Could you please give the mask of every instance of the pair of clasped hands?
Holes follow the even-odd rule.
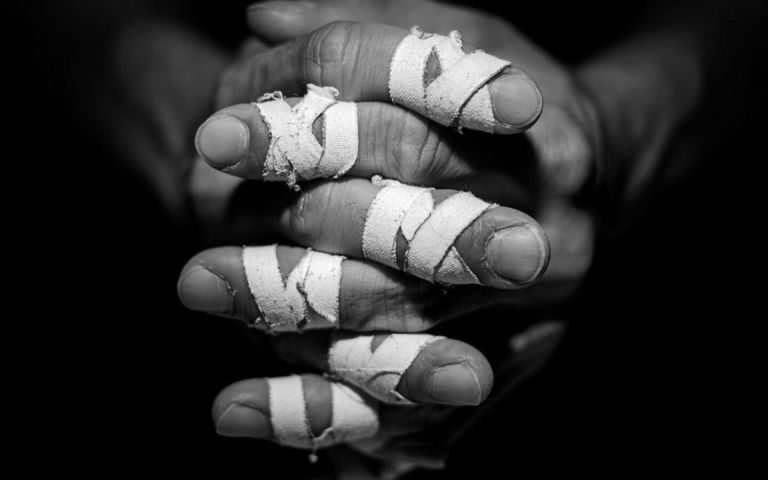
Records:
[[[200,228],[211,248],[192,257],[180,273],[178,293],[186,308],[253,323],[259,314],[243,271],[241,247],[231,245],[279,243],[277,254],[284,280],[308,249],[345,256],[339,296],[340,330],[378,335],[373,347],[390,333],[425,332],[445,321],[459,322],[484,309],[507,312],[503,320],[513,332],[516,312],[546,320],[573,294],[591,263],[593,236],[592,216],[573,201],[590,186],[596,143],[593,112],[566,70],[498,18],[453,6],[403,0],[360,2],[333,0],[308,2],[273,1],[253,5],[246,14],[255,36],[220,73],[215,95],[217,111],[200,125],[195,139],[199,156],[192,164],[187,186]],[[483,259],[488,271],[477,273],[484,286],[458,286],[447,288],[364,259],[361,244],[366,212],[378,189],[369,180],[376,175],[436,190],[436,198],[450,190],[463,190],[500,205],[474,223],[455,245],[464,258]],[[465,52],[477,47],[514,64],[489,84],[496,123],[495,135],[443,127],[390,101],[387,76],[394,51],[413,25],[446,36],[451,29],[462,32]],[[388,462],[397,473],[416,467],[440,467],[443,454],[423,454],[418,446],[418,433],[448,418],[453,406],[478,406],[490,395],[494,372],[479,343],[474,346],[446,337],[427,345],[404,374],[396,390],[418,406],[378,405],[380,428],[374,437],[354,442],[353,449]],[[307,84],[336,87],[340,100],[358,103],[359,153],[356,163],[342,178],[302,182],[298,191],[262,180],[263,164],[270,141],[268,131],[252,102],[266,92],[281,91],[292,106],[306,93]],[[299,334],[264,335],[279,357],[301,370],[319,372],[302,376],[311,431],[317,435],[330,425],[332,412],[327,354],[331,330],[314,330]],[[246,379],[224,389],[214,402],[213,419],[220,435],[269,439],[274,435],[269,418],[269,393],[266,379]],[[484,329],[477,314],[461,329]],[[427,64],[426,78],[439,76],[439,64]],[[506,232],[488,241],[489,233],[502,228]],[[314,126],[319,139],[323,117]],[[524,331],[516,345],[527,345]]]

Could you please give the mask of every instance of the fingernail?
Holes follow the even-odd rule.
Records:
[[[216,423],[216,427],[217,433],[224,436],[236,437],[265,438],[269,436],[269,419],[261,412],[253,408],[241,404],[233,403],[225,410]]]
[[[494,273],[515,283],[525,283],[533,280],[538,277],[544,268],[546,259],[544,241],[530,226],[524,224],[499,230],[495,232],[489,240],[486,249],[486,264]]]
[[[500,77],[490,85],[492,104],[496,117],[499,121],[512,127],[521,128],[526,126],[534,120],[540,113],[542,105],[542,100],[538,90],[531,82],[521,76],[507,75]]]
[[[470,366],[465,363],[459,363],[436,368],[431,376],[431,397],[435,400],[442,403],[452,405],[479,405],[481,401],[481,390],[477,376]]]
[[[314,2],[306,1],[287,1],[276,0],[272,1],[268,1],[255,4],[249,7],[249,12],[265,12],[282,17],[289,18],[304,13],[309,9],[315,6]]]
[[[231,116],[221,116],[210,119],[200,127],[197,134],[196,145],[199,153],[213,166],[217,168],[225,168],[233,165],[240,161],[245,155],[249,144],[249,132],[247,126],[240,120]]]
[[[222,278],[201,266],[194,266],[178,281],[177,291],[182,303],[189,309],[213,313],[229,313],[232,308],[232,295],[226,283]]]

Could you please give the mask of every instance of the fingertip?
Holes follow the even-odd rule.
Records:
[[[247,125],[239,118],[229,115],[218,115],[208,119],[197,131],[195,143],[199,154],[213,167],[219,169],[225,169],[239,163],[246,155],[250,141],[250,133]]]
[[[206,250],[197,254],[188,261],[181,271],[177,284],[177,295],[184,306],[192,310],[218,314],[232,314],[235,310],[235,292],[241,289],[240,281],[237,275],[242,248],[238,247],[220,247]]]
[[[486,245],[486,254],[485,263],[494,273],[518,286],[522,286],[532,283],[542,276],[548,264],[549,258],[549,244],[542,230],[534,222],[513,225],[496,230],[489,238]]]
[[[540,279],[548,267],[550,256],[550,245],[546,234],[536,220],[519,210],[501,206],[495,206],[486,211],[460,236],[456,243],[457,250],[463,254],[482,285],[503,289],[516,289],[527,286]]]
[[[219,435],[231,437],[268,438],[270,434],[270,423],[268,417],[258,410],[245,405],[234,403],[229,405],[216,422],[216,430]]]
[[[528,75],[517,69],[513,68],[510,72],[506,72],[494,80],[489,86],[491,95],[493,111],[497,121],[493,132],[498,134],[507,134],[518,133],[525,130],[535,123],[543,109],[543,96],[535,82]]]
[[[408,370],[398,390],[407,390],[402,393],[413,401],[424,403],[460,406],[477,406],[485,400],[491,391],[493,383],[493,371],[488,361],[482,353],[470,345],[456,340],[441,338],[431,343],[422,351]]]
[[[196,265],[183,272],[177,283],[177,294],[184,306],[192,310],[213,313],[229,313],[232,309],[232,303],[231,288],[224,277],[201,265]]]
[[[218,434],[231,437],[270,438],[273,434],[269,415],[269,399],[268,387],[264,379],[254,379],[238,382],[229,386],[220,392],[213,404],[212,413],[212,418]]]

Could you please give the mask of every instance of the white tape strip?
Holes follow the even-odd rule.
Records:
[[[386,180],[381,183],[385,186],[377,195],[369,207],[366,222],[364,226],[362,249],[365,257],[379,262],[394,268],[398,268],[396,254],[397,234],[406,215],[413,203],[424,193],[426,189],[404,185],[396,181]]]
[[[337,90],[331,87],[322,88],[309,84],[307,93],[301,102],[292,108],[284,100],[280,92],[265,95],[252,104],[258,109],[269,130],[271,140],[264,166],[263,176],[266,181],[285,181],[292,186],[298,181],[316,178],[338,177],[347,172],[356,161],[358,153],[358,131],[357,108],[355,104],[350,102],[337,102],[335,98],[338,94]],[[313,124],[320,115],[324,115],[323,138],[323,146],[318,142],[313,133]]]
[[[329,351],[329,364],[331,373],[350,383],[359,387],[378,400],[390,404],[413,404],[413,402],[402,396],[396,389],[404,373],[423,349],[432,342],[443,337],[424,334],[389,334],[374,351],[372,345],[377,335],[364,335],[336,332]]]
[[[357,107],[355,103],[349,102],[337,102],[325,111],[323,133],[325,150],[315,176],[325,178],[331,177],[337,178],[345,174],[354,164],[357,159],[359,135],[358,130]]]
[[[306,408],[302,381],[300,376],[292,376],[267,379],[269,387],[270,417],[275,437],[279,443],[300,448],[313,448],[313,436],[310,430],[306,412]]]
[[[457,238],[472,222],[492,206],[476,197],[469,192],[459,192],[440,203],[417,231],[406,252],[405,271],[421,278],[434,278]],[[453,249],[459,259],[458,253]]]
[[[307,328],[325,328],[338,326],[339,306],[339,294],[344,257],[309,250],[290,273],[286,282],[283,281],[278,262],[276,245],[248,247],[243,249],[243,264],[248,284],[254,299],[269,330],[273,332],[301,331]]]
[[[389,91],[393,102],[402,105],[446,126],[467,127],[492,133],[496,122],[491,104],[488,83],[511,63],[477,50],[465,55],[462,48],[461,35],[456,31],[451,32],[449,37],[424,33],[417,27],[413,27],[409,35],[405,37],[397,47],[390,66]],[[428,86],[425,82],[425,74],[428,61],[432,55],[436,56],[440,65],[440,75]]]
[[[333,406],[332,426],[335,442],[344,442],[356,440],[372,436],[378,431],[379,421],[375,401],[367,401],[354,389],[341,383],[332,382],[331,387]]]
[[[453,245],[461,234],[480,216],[487,210],[495,206],[474,197],[471,193],[459,192],[446,199],[435,207],[431,189],[408,186],[393,180],[383,180],[379,177],[373,177],[374,185],[383,186],[369,207],[363,232],[363,253],[365,257],[397,269],[397,243],[400,232],[408,243],[404,258],[404,268],[406,272],[432,282],[447,284],[481,284],[478,279]]]
[[[331,382],[332,417],[331,425],[317,437],[312,434],[307,415],[307,408],[301,376],[293,375],[292,376],[267,379],[269,388],[270,416],[275,438],[280,444],[297,448],[314,449],[328,447],[346,441],[352,441],[372,436],[378,431],[379,423],[375,403],[368,402],[350,387],[336,382]]]

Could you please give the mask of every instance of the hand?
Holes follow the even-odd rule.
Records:
[[[199,147],[202,152],[206,153],[211,164],[221,168],[226,168],[229,173],[233,173],[246,178],[259,178],[264,157],[264,149],[268,142],[260,120],[250,104],[231,108],[217,114],[201,130],[198,135]],[[403,171],[403,166],[419,162],[410,162],[407,156],[398,164],[387,163],[386,161],[367,165],[363,163],[366,158],[386,158],[394,156],[390,153],[393,146],[403,142],[384,143],[377,151],[373,150],[370,154],[360,156],[361,160],[351,172],[352,175],[369,176],[374,173],[381,173],[387,176],[397,178],[411,183],[416,182],[450,186],[474,181],[480,184],[477,180],[477,172],[480,168],[471,169],[472,164],[480,163],[470,155],[478,150],[478,145],[482,145],[486,139],[473,138],[468,133],[465,138],[457,137],[451,142],[440,143],[438,146],[445,149],[445,154],[441,157],[436,155],[427,159],[435,173],[442,171],[457,172],[452,175],[432,174],[429,168],[418,177],[418,172],[409,174]],[[334,200],[333,189],[340,190],[330,183],[322,183],[299,195],[291,194],[283,189],[283,195],[288,197],[292,195],[301,199],[288,203],[293,205],[312,206],[312,211],[303,213],[300,221],[292,223],[307,229],[305,234],[291,230],[292,225],[288,225],[285,220],[295,213],[271,216],[276,219],[275,223],[282,232],[304,244],[320,250],[343,252],[349,254],[345,248],[354,248],[355,244],[359,245],[359,238],[352,237],[351,247],[339,246],[330,242],[322,236],[322,231],[318,234],[315,230],[326,230],[329,235],[337,231],[359,231],[359,227],[345,228],[343,221],[360,217],[361,215],[353,212],[348,214],[344,213],[343,206],[347,203],[355,203],[342,200],[342,194],[354,194],[354,188],[348,187],[336,195],[339,199],[328,209],[328,203],[319,202],[313,198]],[[220,135],[211,135],[207,128],[213,125],[219,120],[233,117],[243,120],[247,126],[247,135],[252,136],[250,141],[246,142],[249,146],[248,152],[238,152],[234,149],[228,147],[231,143],[222,142],[222,138],[227,138]],[[526,201],[530,204],[534,204],[528,195],[509,193],[511,189],[506,187],[515,180],[508,170],[500,180],[493,183],[485,182],[485,191],[479,186],[475,191],[480,190],[487,198],[494,195],[493,188],[498,188],[496,200],[508,203],[522,203]],[[373,124],[374,121],[390,121],[386,124],[393,126],[405,123],[401,121],[404,115],[408,116],[413,115],[406,112],[402,112],[400,108],[371,103],[370,113],[366,113],[365,107],[369,104],[361,104],[361,115],[369,115],[370,121],[361,122],[361,125]],[[259,81],[253,82],[253,78],[242,72],[247,71],[259,72],[260,67],[252,63],[231,71],[230,76],[241,80],[244,86],[260,85]],[[234,313],[239,310],[241,316],[248,319],[249,313],[254,311],[249,298],[245,295],[243,306],[239,308],[238,295],[234,300],[228,299],[224,313]],[[253,98],[258,90],[267,91],[278,87],[278,83],[282,85],[295,85],[301,81],[280,78],[274,83],[269,83],[262,88],[258,86],[251,87],[254,91],[243,94],[241,101],[245,101],[249,95]],[[356,323],[366,318],[364,312],[354,312],[358,314],[346,316],[343,312],[344,308],[342,304],[342,325],[346,328],[360,328],[359,324],[345,323],[345,318],[356,319]],[[479,151],[488,151],[490,156],[501,159],[507,156],[500,153],[498,148],[489,147]],[[342,212],[339,219],[323,217],[323,212]],[[497,167],[496,172],[491,167],[489,177],[493,176],[494,180],[499,179],[498,170],[505,170]],[[348,92],[354,90],[356,84],[344,86],[342,92]],[[270,69],[270,79],[273,75],[280,76],[281,69]],[[462,298],[457,296],[457,303],[467,303],[467,292],[462,292],[466,295]],[[232,262],[227,262],[237,268],[237,252],[232,255]],[[420,325],[418,320],[408,323],[415,328],[422,328],[426,325]],[[313,243],[300,240],[304,237],[309,238],[321,237]],[[432,131],[426,133],[434,138],[436,131],[441,127],[431,127]],[[361,136],[371,136],[375,131],[384,129],[379,126],[379,128],[372,127],[371,132]],[[199,260],[204,264],[220,271],[216,266],[204,260]],[[503,139],[492,139],[500,145],[509,144],[509,142],[502,142]],[[512,142],[510,150],[514,151],[521,148]],[[323,188],[332,193],[314,194],[315,190],[323,192]],[[221,86],[224,93],[229,84],[225,81]],[[282,51],[288,59],[296,56]],[[418,124],[419,120],[416,116],[410,124]],[[235,151],[234,155],[222,155],[222,151],[227,153]],[[498,297],[510,297],[509,291]],[[400,129],[400,134],[408,131],[407,127]],[[439,132],[443,135],[451,136],[451,132]],[[357,79],[362,84],[366,83],[367,79]],[[292,87],[296,93],[300,92],[299,87]],[[526,295],[522,295],[522,302],[527,302]],[[378,312],[383,309],[373,307],[374,312]],[[346,239],[335,239],[331,238],[330,241],[337,240],[344,242]],[[276,63],[277,53],[271,61]],[[356,306],[362,302],[349,302]],[[338,85],[339,83],[329,82],[328,85]],[[360,298],[368,297],[370,293],[360,296]],[[268,51],[263,53],[259,56],[269,55]],[[516,190],[525,190],[525,187],[518,187]],[[264,60],[265,64],[270,64],[270,60]],[[417,143],[428,143],[417,139]],[[248,291],[237,288],[232,289],[239,291]],[[497,300],[488,304],[501,303]],[[259,189],[265,189],[264,185],[260,185]],[[223,278],[231,278],[224,273]],[[210,303],[220,305],[215,300]],[[452,311],[456,313],[455,309],[445,308]],[[219,98],[227,95],[221,93]],[[392,113],[388,113],[387,109],[391,109]],[[525,174],[523,167],[521,176]],[[487,164],[480,167],[488,168]],[[305,40],[304,44],[312,42]],[[306,81],[316,81],[311,78]],[[233,164],[235,168],[228,168]],[[266,78],[265,82],[272,81]],[[409,158],[414,158],[413,153]],[[296,50],[302,50],[298,46]],[[279,88],[286,90],[284,86]],[[389,324],[386,328],[392,328]],[[289,67],[284,70],[290,71]],[[309,199],[312,194],[313,200]],[[376,38],[376,34],[371,36]],[[466,146],[466,150],[461,148]]]
[[[240,225],[246,225],[249,234],[264,224],[251,216],[260,209],[250,207],[239,210],[232,198],[245,190],[236,188],[243,182],[210,168],[194,155],[194,143],[184,141],[202,120],[212,97],[213,86],[227,59],[227,55],[213,47],[204,40],[180,28],[163,24],[132,27],[120,36],[115,60],[121,81],[118,87],[124,98],[140,103],[141,119],[125,115],[106,116],[105,123],[110,129],[138,132],[130,136],[114,134],[113,138],[125,142],[121,148],[129,164],[149,180],[149,187],[167,210],[202,232],[211,231],[213,225],[220,227],[217,235],[229,239],[238,238]],[[405,373],[398,391],[406,398],[424,405],[408,409],[383,406],[379,409],[380,423],[379,438],[393,439],[376,447],[392,455],[402,455],[405,446],[399,446],[400,437],[444,417],[451,411],[446,405],[475,405],[485,399],[491,387],[492,375],[488,361],[477,350],[462,342],[447,339],[438,341],[425,350]],[[327,372],[323,352],[329,341],[329,334],[316,333],[291,342],[290,336],[282,336],[271,341],[280,359],[289,361],[295,371]],[[327,425],[330,404],[328,379],[309,375],[306,381],[308,390],[318,393],[307,397],[312,398],[310,419],[320,431]],[[234,396],[242,403],[264,408],[258,401],[258,392],[264,393],[263,380],[234,385],[221,393],[217,406],[231,406]],[[223,410],[216,410],[215,415],[220,430],[231,435],[259,435],[258,426],[222,421]],[[188,198],[199,208],[191,216],[183,207]],[[181,283],[189,286],[194,273],[186,269]],[[210,199],[222,199],[217,211]],[[377,277],[386,279],[389,273],[377,266],[382,271]],[[262,361],[277,363],[273,357],[265,355]],[[275,185],[283,195],[287,191],[283,185]],[[246,220],[241,224],[232,220],[232,216]],[[265,226],[266,235],[274,235],[274,231]],[[410,282],[396,288],[406,288],[418,282]],[[406,448],[413,456],[413,441]],[[459,366],[459,373],[451,374],[453,366]],[[132,103],[127,101],[115,103],[120,106]],[[167,68],[170,63],[179,69]],[[437,380],[439,370],[443,380]],[[436,461],[422,458],[421,462]]]
[[[539,81],[547,103],[539,122],[525,134],[527,142],[513,144],[509,138],[473,143],[470,134],[460,141],[439,143],[456,162],[447,168],[441,163],[439,154],[426,158],[430,168],[438,173],[420,177],[396,167],[386,172],[387,162],[380,162],[371,168],[361,163],[350,174],[367,175],[376,172],[412,183],[452,186],[451,182],[460,182],[470,175],[453,165],[463,162],[473,164],[469,154],[455,145],[468,144],[472,153],[490,151],[489,157],[503,157],[503,145],[511,145],[510,151],[526,154],[517,169],[504,171],[505,180],[513,178],[522,184],[513,189],[494,179],[498,192],[486,183],[472,189],[480,196],[523,208],[540,220],[552,243],[553,258],[550,270],[539,285],[529,288],[519,296],[503,292],[506,299],[488,304],[512,304],[530,311],[567,300],[579,284],[591,262],[594,220],[601,207],[584,202],[595,194],[594,182],[609,141],[601,135],[597,105],[574,75],[525,42],[510,28],[485,28],[474,30],[479,39],[488,31],[498,38],[495,48],[476,41],[491,53],[512,59],[534,75]],[[244,101],[255,93],[279,88],[299,95],[302,83],[309,82],[340,86],[345,100],[387,101],[386,90],[378,80],[387,76],[376,70],[376,64],[388,65],[387,46],[396,45],[401,37],[359,28],[335,25],[245,61],[229,71],[229,80],[223,82],[219,97],[222,105]],[[321,25],[335,12],[344,11],[345,18],[382,20],[393,6],[392,23],[410,19],[397,2],[362,5],[359,9],[339,8],[340,2],[327,2],[293,19],[294,29],[285,25],[292,15],[280,10],[285,2],[272,2],[259,10],[280,11],[276,19],[263,14],[251,22],[265,40],[282,40],[281,35],[297,35]],[[249,150],[247,162],[236,154],[223,163],[208,151],[211,164],[246,178],[259,178],[265,142],[251,142],[262,147]],[[438,16],[434,10],[428,18],[457,19],[450,28],[458,28],[471,41],[471,20],[465,29],[458,24],[470,18],[484,25],[499,23],[485,16],[453,10],[453,18],[445,8]],[[208,123],[207,128],[225,116],[249,116],[246,107],[235,107],[222,112]],[[378,59],[366,66],[332,55],[347,50],[355,51],[357,59]],[[247,123],[250,135],[260,136],[258,117],[239,118]],[[373,117],[380,121],[392,119],[387,125],[396,125],[395,115],[378,111]],[[212,139],[204,126],[199,135],[201,151],[206,152],[206,141]],[[418,162],[400,159],[402,164],[423,166],[425,155],[417,155]],[[376,38],[380,42],[354,44],[355,34],[360,38]],[[419,4],[414,10],[444,9],[432,4]],[[303,63],[314,66],[301,72],[290,65]],[[440,30],[426,22],[414,20],[427,30]],[[313,238],[314,233],[310,225],[305,236]],[[346,48],[333,48],[340,39]],[[305,10],[313,4],[303,3],[298,7]],[[388,153],[386,144],[377,151]],[[343,67],[325,69],[324,64]],[[509,302],[510,298],[522,298],[520,302]],[[371,128],[369,135],[384,128]],[[315,243],[314,248],[329,250]],[[260,27],[259,18],[266,19]],[[297,240],[304,245],[312,242]],[[351,72],[363,72],[352,77]],[[326,222],[332,228],[338,224]]]
[[[358,2],[330,1],[322,2],[264,2],[249,9],[249,21],[256,34],[267,43],[290,42],[260,55],[245,57],[229,69],[218,93],[218,106],[223,107],[250,100],[264,92],[282,88],[288,96],[302,95],[304,83],[321,82],[339,87],[344,100],[363,101],[361,127],[370,149],[350,174],[369,177],[373,172],[409,183],[469,190],[477,195],[526,212],[539,222],[549,238],[552,256],[546,275],[521,296],[505,294],[505,301],[529,309],[548,307],[570,298],[591,264],[594,235],[595,212],[589,202],[602,146],[594,105],[572,74],[498,18],[461,8],[427,2]],[[424,30],[444,33],[455,28],[462,32],[464,39],[499,57],[508,59],[531,75],[541,89],[545,103],[538,121],[520,136],[461,135],[433,125],[426,129],[402,109],[379,103],[389,101],[386,82],[388,61],[380,49],[382,44],[390,45],[399,41],[398,33],[390,40],[366,42],[360,40],[375,34],[370,30],[336,25],[333,35],[324,35],[324,43],[314,42],[330,30],[307,34],[333,20],[374,21],[407,28],[418,23]],[[259,170],[263,154],[253,149],[256,162],[245,162],[229,173],[252,179]],[[355,58],[333,58],[334,52],[354,52]],[[307,52],[307,45],[324,46],[324,51]],[[249,118],[251,128],[258,128],[259,120]],[[238,107],[228,112],[237,114],[243,111]],[[375,132],[387,132],[389,136],[384,138]],[[309,53],[325,60],[308,58]],[[342,65],[326,69],[322,65]],[[256,142],[256,148],[264,148],[264,144]],[[370,167],[361,163],[369,158]]]

